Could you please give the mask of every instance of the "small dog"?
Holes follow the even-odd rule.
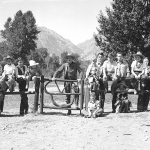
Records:
[[[115,104],[116,108],[116,113],[126,113],[130,112],[130,107],[132,107],[131,102],[132,101],[129,101],[127,93],[121,94],[123,93],[119,94],[119,98],[118,96],[117,101]]]
[[[100,114],[102,113],[102,109],[100,109],[100,104],[98,100],[96,100],[96,97],[95,92],[91,92],[90,95],[90,101],[88,103],[88,115],[89,113],[88,117],[91,118],[91,117],[95,118]]]

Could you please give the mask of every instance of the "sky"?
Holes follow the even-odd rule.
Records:
[[[36,25],[39,26],[44,26],[54,31],[66,39],[69,39],[72,43],[77,44],[81,43],[93,37],[93,33],[97,31],[96,28],[98,26],[97,17],[101,9],[105,14],[106,7],[110,7],[110,2],[113,0],[0,0],[0,30],[2,30],[5,22],[9,16],[13,19],[16,12],[20,10],[24,13],[28,11],[29,10],[31,10],[36,20]]]

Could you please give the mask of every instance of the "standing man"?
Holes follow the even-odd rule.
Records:
[[[81,69],[77,63],[73,61],[74,56],[70,54],[68,54],[66,58],[67,58],[67,62],[62,65],[54,74],[52,80],[56,80],[54,79],[61,75],[62,72],[63,74],[63,78],[67,80],[77,80],[77,74],[79,73],[80,78],[82,74],[81,73]],[[71,91],[72,83],[70,82],[64,82],[65,92],[67,93],[71,93]],[[70,103],[70,95],[66,95],[66,102],[67,104]],[[67,116],[68,115],[70,115],[71,114],[71,110],[68,110]],[[76,106],[77,108],[77,104],[76,102]]]

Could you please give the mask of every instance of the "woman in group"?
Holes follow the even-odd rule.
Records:
[[[29,89],[26,89],[27,82],[27,78],[26,74],[27,70],[27,66],[23,64],[25,63],[24,62],[22,58],[20,57],[19,57],[16,62],[17,63],[16,70],[16,81],[18,82],[19,90],[20,92],[24,92],[28,90]],[[28,113],[28,99],[27,94],[23,93],[24,94],[20,94],[21,99],[20,108],[20,115],[23,116],[23,115]]]
[[[87,71],[86,72],[86,80],[87,78],[89,82],[93,82],[88,84],[92,85],[90,86],[90,90],[93,90],[91,86],[93,85],[91,84],[98,84],[99,87],[97,87],[101,90],[105,91],[103,80],[103,63],[104,55],[103,53],[99,53],[97,56],[88,67]],[[104,109],[105,93],[106,92],[103,92],[95,91],[96,100],[100,101],[99,102],[99,106],[103,111]],[[92,77],[92,81],[90,81],[91,79]]]

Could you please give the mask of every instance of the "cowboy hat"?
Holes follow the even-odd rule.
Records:
[[[74,56],[73,55],[68,53],[66,56],[67,59],[69,57],[73,58]]]
[[[23,61],[23,60],[20,56],[16,61],[16,62]]]
[[[141,52],[138,52],[132,56],[136,57],[134,56],[139,56],[143,58],[144,58],[144,54],[143,56]]]
[[[8,55],[8,56],[4,58],[4,61],[7,61],[9,59],[13,61],[13,58],[12,57]]]
[[[34,60],[30,60],[29,63],[30,66],[35,66],[40,64],[38,62],[37,64]]]

